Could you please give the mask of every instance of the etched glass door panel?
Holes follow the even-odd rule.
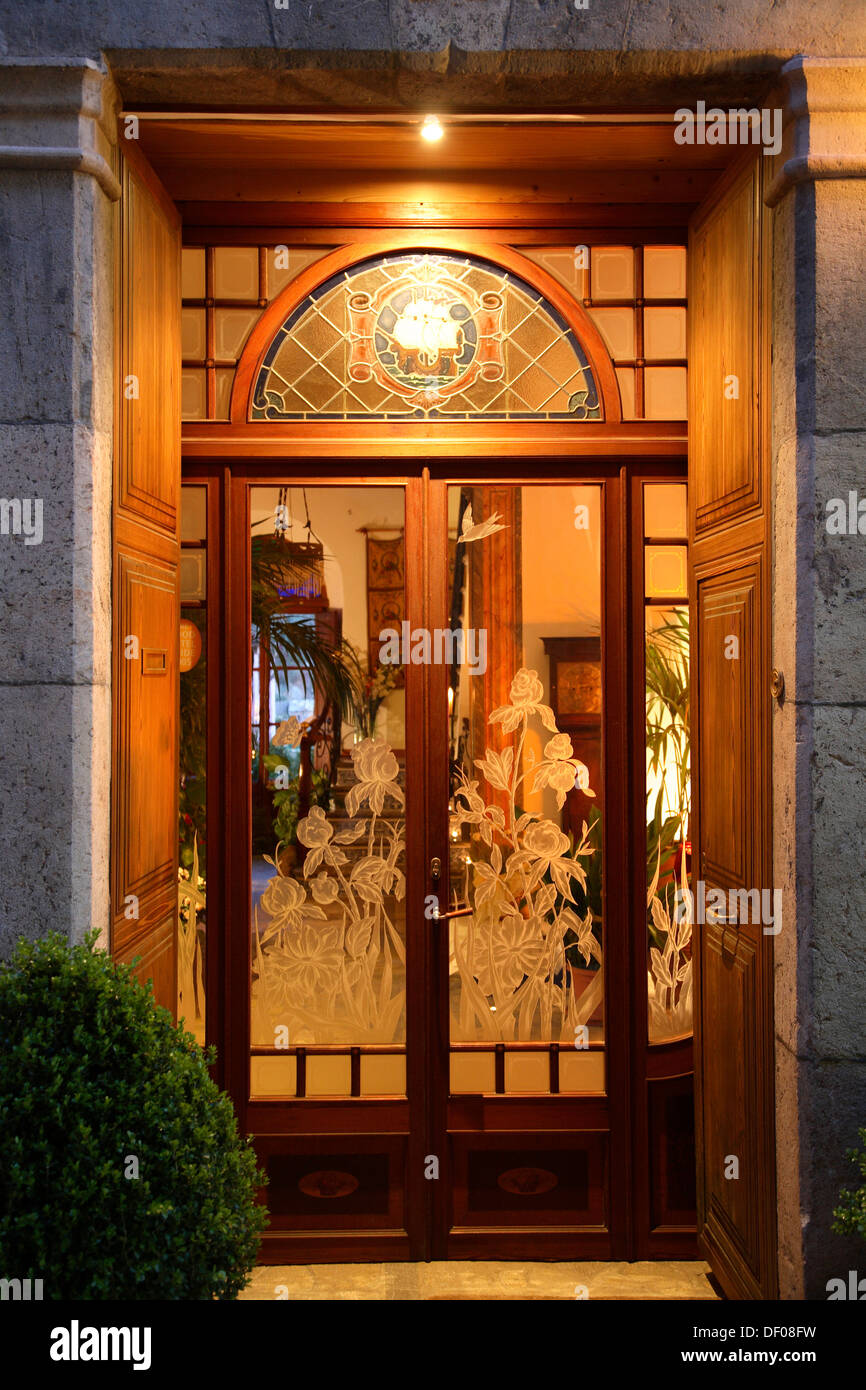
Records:
[[[251,489],[251,629],[250,742],[252,797],[251,1008],[251,1089],[253,1097],[404,1095],[406,1083],[405,758],[405,691],[400,663],[381,664],[379,633],[390,626],[399,631],[404,609],[404,491],[398,487],[279,487]]]
[[[452,663],[448,699],[450,746],[450,909],[449,936],[450,1081],[452,1093],[518,1094],[597,1093],[605,1090],[602,852],[602,497],[599,485],[512,485],[450,486],[448,504]]]
[[[643,487],[647,804],[647,839],[648,1025],[650,1042],[659,1043],[685,1037],[692,1032],[692,899],[689,883],[691,849],[689,835],[691,792],[690,724],[690,632],[687,587],[687,530],[686,485],[682,483],[646,483]]]

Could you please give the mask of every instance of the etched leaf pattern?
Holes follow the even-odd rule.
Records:
[[[587,769],[574,755],[569,736],[558,731],[537,672],[521,667],[510,684],[509,703],[492,711],[488,722],[516,740],[499,750],[488,747],[474,765],[488,787],[505,793],[506,807],[487,804],[477,781],[462,773],[454,799],[452,831],[466,825],[486,857],[473,861],[470,893],[473,915],[452,923],[452,948],[460,983],[454,1032],[457,1040],[573,1040],[575,1027],[588,1021],[600,1002],[602,987],[602,948],[593,932],[592,911],[579,915],[573,886],[587,881],[583,861],[594,852],[585,824],[579,844],[542,813],[519,809],[525,779],[533,774],[532,790],[553,787],[559,808],[578,777],[588,785]],[[592,959],[599,965],[588,988],[578,993],[566,964],[564,939],[569,929],[576,934],[586,963]],[[555,737],[545,743],[543,762],[530,766],[523,756],[528,727],[535,718]]]
[[[346,794],[346,811],[353,819],[368,806],[371,814],[337,832],[318,805],[298,824],[297,838],[307,851],[300,878],[282,872],[279,846],[271,863],[275,870],[256,908],[254,918],[252,1003],[254,1040],[272,1041],[274,1027],[287,1026],[291,1043],[398,1042],[405,1001],[405,950],[399,905],[405,897],[405,823],[382,812],[404,804],[397,759],[383,739],[366,739],[352,750],[355,783]],[[340,846],[356,845],[363,852],[351,858]]]
[[[661,951],[655,946],[650,947],[650,966],[648,972],[649,1033],[651,1040],[660,1040],[692,1031],[692,961],[689,949],[692,933],[692,900],[689,892],[683,855],[680,873],[680,890],[675,896],[671,912],[666,901],[656,891],[659,877],[658,868],[648,891],[648,905],[654,926],[664,938],[664,946]]]

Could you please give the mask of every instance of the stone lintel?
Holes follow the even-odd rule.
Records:
[[[120,98],[106,68],[85,57],[32,62],[20,59],[0,60],[0,168],[66,170],[92,175],[111,201],[120,199],[121,189],[113,167],[112,149],[116,141],[116,119]]]

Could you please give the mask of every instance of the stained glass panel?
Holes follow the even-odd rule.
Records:
[[[500,267],[474,258],[442,254],[403,253],[365,261],[326,280],[295,309],[274,337],[258,375],[251,412],[251,420],[348,419],[393,417],[432,419],[473,417],[601,420],[603,416],[597,385],[580,342],[556,309],[525,282]]]

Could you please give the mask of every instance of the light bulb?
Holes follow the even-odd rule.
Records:
[[[433,115],[426,115],[421,128],[421,137],[430,143],[434,143],[441,139],[444,133],[443,128],[437,116]]]

